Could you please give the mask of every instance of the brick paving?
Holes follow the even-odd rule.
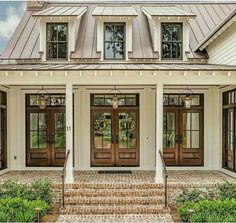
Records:
[[[156,223],[160,222],[165,223],[173,222],[172,218],[171,218],[170,214],[163,214],[161,215],[97,215],[89,216],[91,215],[86,216],[70,215],[71,216],[65,215],[61,215],[57,221],[59,223],[66,222],[70,223],[74,222],[83,223],[129,223]]]
[[[74,171],[74,177],[75,183],[100,184],[121,184],[125,183],[130,184],[154,184],[155,171],[132,171],[132,174],[100,174],[96,171]],[[225,180],[236,183],[236,179],[218,171],[205,171],[173,170],[169,170],[168,184],[171,185],[181,185],[202,186],[215,185],[216,183],[220,183]],[[8,178],[13,178],[18,180],[23,183],[27,183],[37,179],[49,179],[55,184],[61,183],[61,171],[12,171],[0,176],[0,182],[1,182]]]

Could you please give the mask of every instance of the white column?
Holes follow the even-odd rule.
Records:
[[[159,150],[163,151],[163,84],[157,84],[156,87],[156,165],[155,182],[158,183],[163,183],[163,174],[161,156],[160,158]]]
[[[68,150],[70,150],[70,154],[67,162],[66,173],[65,183],[73,183],[74,179],[73,174],[73,88],[72,84],[68,83],[70,84],[66,84],[66,154]]]

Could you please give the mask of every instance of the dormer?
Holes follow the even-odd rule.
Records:
[[[87,11],[87,7],[75,6],[55,6],[53,5],[45,9],[34,14],[33,13],[33,17],[38,17],[40,20],[40,32],[39,51],[43,54],[42,61],[50,60],[51,61],[56,61],[60,60],[64,61],[66,60],[70,60],[70,54],[75,51],[75,47],[81,18]]]
[[[115,61],[115,60],[119,61],[128,60],[128,53],[132,51],[132,25],[133,21],[138,15],[134,8],[132,7],[108,6],[104,6],[102,7],[96,7],[92,14],[95,17],[97,25],[97,52],[101,52],[101,60],[104,61]]]
[[[152,38],[153,48],[154,51],[159,53],[159,60],[164,61],[187,61],[186,53],[190,52],[189,43],[189,19],[195,18],[195,15],[173,6],[165,7],[160,6],[158,7],[142,7],[142,11],[147,17],[150,30]]]

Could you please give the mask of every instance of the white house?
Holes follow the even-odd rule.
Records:
[[[212,170],[219,170],[236,177],[236,32],[236,1],[212,2],[182,2],[141,3],[121,1],[62,2],[29,1],[25,14],[1,56],[0,67],[0,133],[0,174],[12,170],[50,170],[61,169],[64,163],[66,151],[70,150],[67,166],[67,182],[73,182],[73,170],[156,170],[156,182],[162,182],[162,164],[158,150],[163,151],[165,162],[169,169]]]

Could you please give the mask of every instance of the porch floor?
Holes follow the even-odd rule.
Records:
[[[148,184],[149,183],[154,183],[155,171],[132,171],[132,174],[98,174],[98,171],[74,171],[74,183],[90,183],[94,184],[99,183],[110,183],[108,184],[117,183],[127,183],[131,184],[142,183]],[[182,170],[168,170],[168,184],[173,186],[175,185],[182,186],[210,186],[224,181],[228,181],[236,183],[236,179],[219,171],[204,171],[200,170],[196,171]],[[0,183],[9,178],[17,179],[19,182],[26,183],[30,182],[37,179],[49,179],[55,184],[61,184],[61,171],[12,171],[7,173],[0,176]]]

